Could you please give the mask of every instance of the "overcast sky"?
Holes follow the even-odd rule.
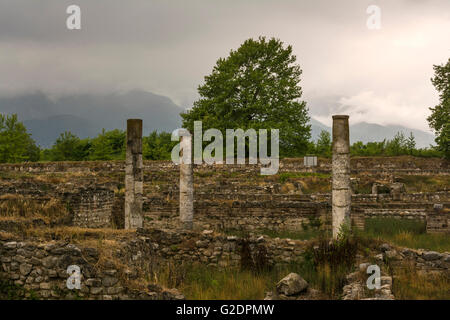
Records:
[[[103,93],[141,89],[170,97],[174,102],[185,108],[190,107],[197,96],[196,88],[210,72],[218,58],[227,56],[231,48],[235,49],[247,38],[260,36],[275,37],[292,46],[303,72],[301,84],[311,115],[325,123],[330,125],[330,114],[347,113],[353,123],[363,121],[384,124],[399,124],[428,131],[426,119],[430,106],[437,104],[438,96],[430,81],[433,74],[432,65],[446,62],[450,55],[450,0],[341,0],[337,1],[283,0],[162,0],[158,1],[142,0],[70,0],[0,0],[0,95],[15,95],[40,90],[52,96],[77,93]],[[81,30],[67,30],[66,25],[66,8],[73,3],[81,7]],[[369,14],[365,12],[369,5],[378,5],[381,9],[381,30],[369,30],[366,25]]]

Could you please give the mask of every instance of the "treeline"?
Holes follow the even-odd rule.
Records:
[[[443,152],[439,151],[436,147],[422,148],[417,148],[414,135],[410,131],[410,135],[406,137],[403,132],[398,132],[391,141],[386,139],[380,142],[370,142],[364,143],[360,141],[353,143],[350,147],[350,154],[353,156],[392,156],[409,155],[421,157],[443,157]],[[332,141],[330,133],[323,130],[320,134],[317,142],[310,142],[308,149],[308,154],[316,155],[324,157],[331,157],[332,149]]]
[[[23,123],[19,122],[16,115],[9,115],[5,116],[0,114],[0,163],[7,163],[47,161],[78,161],[111,160],[124,160],[126,149],[126,131],[116,129],[109,131],[103,130],[97,137],[82,139],[70,132],[64,132],[57,139],[51,148],[47,149],[40,149],[27,131]],[[178,143],[171,141],[171,134],[166,132],[159,132],[154,131],[147,136],[143,137],[143,158],[149,160],[170,160],[172,148]]]
[[[27,131],[23,123],[19,122],[16,115],[9,115],[5,116],[0,114],[0,163],[6,163],[48,161],[79,161],[112,160],[124,160],[126,149],[126,132],[118,129],[109,131],[103,130],[97,137],[81,139],[70,132],[65,132],[60,135],[51,148],[47,149],[40,149]],[[416,142],[411,132],[407,138],[400,132],[391,140],[384,140],[380,142],[370,142],[366,143],[358,142],[351,145],[350,151],[352,156],[389,156],[410,155],[422,157],[442,157],[443,153],[433,147],[421,149],[416,148]],[[171,141],[171,133],[154,131],[147,136],[143,137],[143,157],[147,160],[170,160],[172,148],[178,143]],[[317,142],[309,141],[307,153],[324,157],[331,157],[331,137],[329,132],[322,131]]]
[[[126,151],[126,132],[118,129],[107,131],[103,130],[97,137],[93,138],[80,139],[75,135],[69,132],[62,133],[52,147],[41,151],[41,161],[84,161],[107,160],[124,160]],[[143,137],[143,158],[147,160],[170,160],[172,149],[177,142],[171,142],[171,133],[154,131],[147,136]]]

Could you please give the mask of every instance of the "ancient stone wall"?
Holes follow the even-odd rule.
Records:
[[[234,236],[226,236],[207,230],[200,232],[182,230],[138,229],[137,237],[119,241],[113,258],[101,259],[102,254],[98,248],[81,246],[59,241],[45,242],[20,242],[4,238],[0,238],[0,281],[10,281],[23,290],[23,298],[66,299],[101,299],[105,300],[118,299],[179,299],[183,296],[175,290],[158,288],[158,286],[150,285],[146,288],[133,288],[130,282],[152,274],[156,266],[166,263],[201,263],[212,267],[227,268],[239,267],[242,263],[243,247],[247,246],[250,260],[256,265],[268,266],[293,262],[301,258],[301,253],[306,249],[306,242],[286,239],[272,239],[265,236],[244,239]],[[67,288],[67,279],[71,276],[67,272],[68,267],[74,265],[80,267],[81,275],[80,290]],[[114,264],[115,258],[121,264]]]
[[[351,173],[364,172],[370,173],[399,174],[427,175],[434,174],[446,175],[450,174],[450,167],[449,162],[443,159],[435,158],[416,158],[404,156],[406,157],[357,157],[351,158]],[[87,161],[85,162],[61,162],[37,163],[0,164],[0,171],[35,172],[76,172],[125,171],[125,161]],[[280,172],[289,172],[293,171],[306,172],[316,172],[331,173],[331,159],[323,158],[318,158],[318,167],[312,167],[304,166],[302,157],[294,159],[280,159]],[[194,170],[220,171],[237,172],[251,172],[260,173],[260,165],[204,165],[194,165]],[[143,161],[143,167],[144,171],[177,171],[180,169],[171,161]]]
[[[11,201],[11,197],[22,197],[26,201],[31,202],[36,206],[39,204],[44,206],[51,201],[58,201],[63,208],[68,210],[68,217],[62,217],[59,221],[53,221],[54,223],[74,226],[94,228],[102,228],[111,227],[112,215],[115,195],[113,190],[99,186],[95,187],[91,186],[86,187],[80,186],[75,187],[72,185],[62,188],[53,185],[26,183],[12,185],[0,186],[0,193],[2,196],[0,199],[0,204],[7,201]]]
[[[323,222],[326,220],[329,209],[328,203],[293,201],[275,201],[271,200],[257,201],[234,200],[226,201],[214,201],[197,199],[194,204],[195,209],[194,218],[194,225],[198,228],[212,228],[218,230],[228,229],[249,230],[287,230],[294,231],[303,230],[305,225],[309,226],[312,220],[319,219]],[[178,204],[173,201],[161,201],[161,199],[152,199],[148,205],[143,208],[150,210],[146,212],[145,226],[163,226],[168,227],[177,225],[176,218],[177,218]]]
[[[218,267],[238,267],[241,263],[242,247],[244,244],[244,239],[234,236],[227,236],[218,234],[211,230],[205,230],[201,232],[182,230],[184,231],[176,230],[147,228],[143,229],[138,229],[139,240],[152,244],[156,254],[160,257],[168,261],[183,263],[191,263],[200,262],[209,266]],[[283,239],[273,239],[266,236],[250,237],[247,239],[251,256],[255,261],[257,255],[264,256],[268,265],[280,264],[294,262],[301,258],[301,254],[306,248],[306,241]]]
[[[246,173],[259,175],[259,167],[254,165],[195,165],[194,170],[194,185],[195,189],[194,204],[194,223],[204,228],[299,230],[313,219],[328,220],[324,217],[331,215],[331,194],[302,194],[301,186],[291,186],[296,190],[284,191],[279,178],[273,179],[256,180],[251,183],[242,180]],[[0,194],[20,194],[35,201],[46,202],[56,196],[64,200],[63,194],[74,199],[73,208],[79,208],[78,219],[74,219],[76,225],[92,227],[108,227],[112,222],[115,227],[124,228],[120,220],[124,219],[123,178],[126,164],[122,161],[92,162],[31,163],[23,164],[0,165],[0,171],[13,171],[11,180],[0,184]],[[144,161],[144,182],[143,209],[145,226],[170,226],[179,214],[179,168],[170,161]],[[432,210],[433,203],[450,204],[450,191],[420,193],[378,194],[352,194],[352,220],[358,214],[364,213],[369,217],[386,216],[425,219],[424,210]],[[373,174],[383,172],[387,175],[408,172],[419,174],[426,172],[438,172],[445,175],[449,173],[448,163],[443,160],[405,157],[398,158],[351,158],[351,167],[361,173]],[[331,164],[329,159],[319,159],[318,167],[304,167],[302,159],[283,159],[280,172],[330,172]],[[73,183],[66,186],[49,183],[54,172],[65,177],[65,173],[71,173],[64,179]],[[82,190],[90,187],[97,197],[81,197]],[[34,178],[14,178],[15,173],[29,173]],[[116,190],[114,201],[112,192],[101,189]],[[32,174],[40,172],[44,175],[36,177]],[[103,184],[106,180],[112,185],[108,186]],[[77,204],[76,199],[87,202]],[[102,178],[102,185],[97,182],[98,178]],[[108,219],[109,209],[113,218]],[[220,176],[220,182],[213,179]]]
[[[133,288],[128,282],[136,279],[141,271],[140,267],[151,257],[150,252],[141,246],[137,245],[138,241],[123,243],[122,249],[118,254],[117,258],[129,268],[124,269],[109,262],[99,264],[100,254],[98,248],[88,247],[81,247],[63,242],[38,243],[9,241],[0,240],[0,281],[10,281],[18,288],[15,293],[26,299],[93,299],[108,300],[147,299],[151,300],[160,299],[184,299],[180,293],[172,289],[164,289],[158,286],[152,286],[148,288]],[[81,270],[81,276],[80,289],[67,289],[67,279],[71,276],[67,272],[68,266],[77,265]]]
[[[77,191],[77,193],[71,194],[67,200],[73,212],[73,216],[72,225],[75,226],[89,228],[102,228],[111,227],[112,217],[112,211],[114,203],[114,191],[106,189],[95,188],[88,188]]]
[[[426,217],[427,227],[427,233],[445,233],[450,234],[450,211],[440,211],[442,212],[429,211]]]

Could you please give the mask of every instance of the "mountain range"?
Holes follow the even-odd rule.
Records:
[[[70,131],[81,138],[93,137],[100,133],[102,128],[109,130],[126,128],[126,119],[133,118],[140,118],[144,120],[144,136],[154,130],[171,132],[182,125],[180,114],[184,109],[174,103],[170,98],[144,91],[135,90],[126,93],[102,94],[83,94],[63,96],[54,100],[40,92],[9,97],[0,97],[0,113],[7,114],[15,113],[27,128],[38,145],[47,148],[53,144],[59,135],[65,131]],[[392,139],[397,132],[402,131],[407,137],[411,131],[416,139],[417,147],[427,147],[434,142],[434,136],[427,132],[395,125],[384,126],[376,124],[362,122],[350,126],[351,143],[358,141],[366,142],[371,141],[381,141],[385,139]],[[322,129],[331,133],[331,128],[311,117],[312,139],[316,141]]]
[[[364,122],[354,124],[350,125],[350,142],[351,144],[358,141],[365,143],[373,141],[383,141],[384,139],[389,140],[393,138],[398,132],[402,132],[408,138],[411,132],[415,138],[417,148],[423,148],[430,147],[430,145],[435,145],[435,138],[433,134],[417,129],[409,128],[399,125],[382,125]],[[311,117],[311,135],[313,140],[316,142],[321,131],[324,130],[331,134],[332,129],[324,124]]]
[[[99,134],[103,128],[107,130],[126,128],[126,119],[139,118],[144,120],[143,126],[144,136],[154,130],[170,132],[181,126],[181,118],[179,114],[184,110],[166,97],[148,92],[135,90],[122,94],[95,95],[89,94],[64,96],[57,99],[51,99],[41,92],[6,98],[0,98],[0,113],[10,114],[15,113],[28,129],[36,143],[43,147],[50,147],[61,133],[68,130],[81,138],[93,137]]]

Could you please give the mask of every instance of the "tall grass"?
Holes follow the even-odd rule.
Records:
[[[304,264],[305,269],[310,270],[309,276],[312,283],[317,287],[325,294],[331,298],[335,299],[339,297],[346,280],[346,276],[353,270],[357,254],[360,249],[360,242],[359,238],[348,230],[343,229],[340,234],[337,240],[332,240],[322,237],[311,243],[304,255],[305,259]]]
[[[395,275],[393,283],[393,292],[396,298],[396,299],[409,300],[426,300],[430,299],[435,300],[450,300],[450,278],[448,274],[442,273],[437,274],[429,273],[431,274],[418,273],[416,267],[410,265],[405,268],[395,270]]]
[[[1,196],[0,197],[0,217],[33,218],[42,218],[48,221],[62,217],[68,214],[68,206],[54,198],[44,202],[39,202],[32,199],[28,199],[21,195],[11,194],[6,194]]]
[[[295,272],[299,274],[315,288],[318,288],[318,281],[313,280],[317,277],[317,273],[312,265],[296,262],[277,266],[256,272],[252,270],[240,268],[226,268],[220,269],[202,264],[168,264],[156,272],[156,282],[165,287],[178,287],[187,299],[194,300],[260,300],[264,298],[266,292],[275,290],[276,283],[291,272]]]
[[[415,220],[409,220],[390,218],[371,218],[366,220],[365,225],[365,231],[361,235],[362,237],[384,241],[391,242],[397,245],[415,249],[420,249],[433,250],[442,252],[446,251],[450,251],[450,237],[446,234],[426,234],[426,222]]]
[[[355,237],[351,236],[335,241],[330,241],[324,238],[312,242],[301,258],[288,264],[261,267],[258,263],[258,254],[253,253],[253,263],[248,261],[252,258],[243,245],[241,253],[241,268],[219,268],[202,264],[170,264],[161,265],[153,271],[152,281],[166,287],[177,287],[184,293],[187,299],[222,299],[226,300],[235,299],[264,299],[265,292],[275,290],[276,283],[291,272],[297,273],[305,279],[311,287],[320,291],[322,299],[339,299],[347,275],[352,269],[354,265],[359,242]]]

